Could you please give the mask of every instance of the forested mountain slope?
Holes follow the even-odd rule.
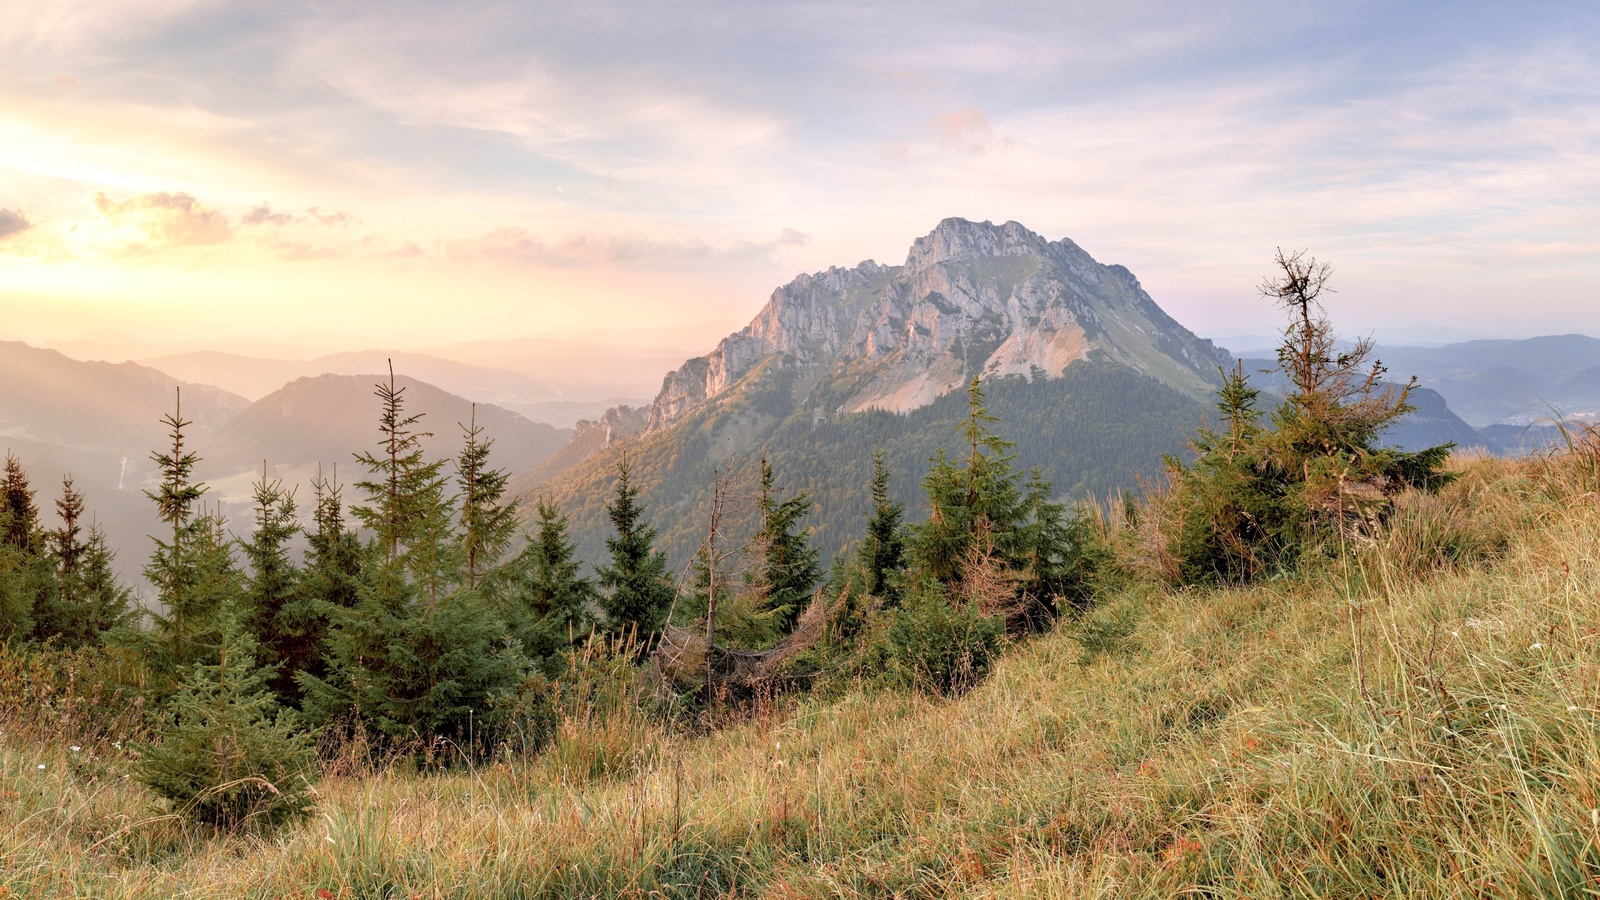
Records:
[[[1101,265],[1069,240],[1049,241],[1014,222],[998,225],[949,218],[914,243],[903,266],[862,265],[799,277],[777,290],[751,325],[667,376],[636,437],[629,428],[581,428],[575,444],[517,484],[523,497],[552,496],[571,511],[581,554],[591,560],[604,558],[605,511],[620,459],[626,454],[665,548],[680,567],[700,538],[715,472],[729,475],[735,487],[731,527],[743,526],[751,505],[738,500],[740,486],[753,484],[761,456],[769,457],[782,492],[805,491],[816,503],[810,522],[816,546],[831,555],[860,532],[875,449],[882,449],[893,476],[893,491],[917,521],[918,483],[939,448],[959,454],[957,426],[967,414],[964,384],[980,375],[1003,434],[1019,443],[1019,465],[1038,468],[1060,496],[1100,495],[1135,486],[1139,474],[1155,474],[1163,454],[1182,452],[1229,357],[1167,316],[1124,267]]]
[[[776,369],[743,385],[723,403],[697,411],[665,431],[613,443],[553,479],[538,484],[526,478],[518,486],[525,497],[549,496],[569,511],[581,558],[605,559],[604,539],[610,534],[604,505],[611,500],[619,461],[626,455],[652,522],[662,530],[658,543],[679,570],[702,538],[715,472],[726,471],[748,500],[763,453],[768,457],[784,493],[805,491],[817,505],[809,519],[815,544],[828,556],[859,536],[867,514],[874,450],[882,449],[892,474],[892,494],[907,506],[908,521],[924,519],[919,482],[940,447],[956,455],[966,452],[957,429],[967,416],[967,396],[957,391],[904,415],[878,410],[817,419],[796,397],[784,370]],[[1135,475],[1158,473],[1163,453],[1183,453],[1206,408],[1199,402],[1151,378],[1101,359],[1070,365],[1062,377],[1030,381],[1014,376],[987,381],[988,410],[1001,418],[1000,433],[1018,442],[1018,466],[1027,469],[1037,466],[1059,495],[1094,496],[1137,487]],[[751,527],[754,503],[736,502],[730,506],[730,534]]]

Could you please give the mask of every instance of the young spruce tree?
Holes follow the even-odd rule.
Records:
[[[292,703],[299,699],[294,674],[311,666],[314,649],[299,614],[303,605],[303,575],[290,558],[288,544],[300,531],[292,492],[284,490],[281,481],[269,480],[264,465],[261,478],[253,487],[255,523],[250,540],[241,545],[250,570],[245,587],[243,612],[246,626],[259,643],[259,662],[275,671],[269,684],[280,700]]]
[[[569,537],[567,516],[551,501],[542,499],[536,505],[536,523],[534,532],[509,568],[513,571],[507,614],[529,657],[547,675],[556,675],[568,647],[587,636],[593,627],[591,607],[600,598],[594,584],[580,574],[581,562],[575,557],[575,546]]]
[[[1271,417],[1271,429],[1262,427],[1256,405],[1259,395],[1241,369],[1225,374],[1218,404],[1225,430],[1202,429],[1195,441],[1196,460],[1189,464],[1168,460],[1173,486],[1165,528],[1171,563],[1165,576],[1186,583],[1206,581],[1237,582],[1296,568],[1304,558],[1329,555],[1353,532],[1384,519],[1397,492],[1408,488],[1437,489],[1450,479],[1443,469],[1451,444],[1408,453],[1380,443],[1383,430],[1413,408],[1407,401],[1415,380],[1392,385],[1368,338],[1342,351],[1321,302],[1332,270],[1302,252],[1279,252],[1274,259],[1275,272],[1260,285],[1260,292],[1289,315],[1277,357],[1290,389]]]
[[[6,623],[0,624],[0,640],[39,642],[60,635],[67,626],[66,611],[62,608],[53,564],[47,552],[46,536],[40,525],[33,490],[20,460],[8,451],[0,484],[0,612],[7,615]]]
[[[905,545],[901,525],[903,506],[891,499],[889,491],[889,474],[885,466],[882,449],[874,452],[874,474],[871,486],[872,508],[867,524],[866,533],[859,550],[859,565],[864,577],[862,589],[867,596],[878,598],[887,607],[897,606],[900,599],[899,575],[905,564]]]
[[[179,686],[164,708],[169,721],[158,744],[138,748],[137,779],[168,801],[174,811],[202,823],[228,831],[245,829],[266,830],[310,813],[313,803],[310,787],[316,771],[312,734],[302,729],[293,713],[280,707],[268,685],[272,669],[256,664],[257,644],[229,603],[217,611],[218,639],[213,654],[186,667]]]
[[[152,629],[124,635],[141,649],[152,677],[149,684],[155,696],[164,697],[190,665],[210,657],[220,638],[217,616],[222,603],[231,602],[243,588],[233,555],[234,545],[220,511],[195,510],[207,487],[193,481],[193,470],[200,457],[185,448],[185,430],[191,423],[181,417],[181,401],[163,421],[169,427],[170,450],[151,454],[163,473],[159,489],[145,494],[157,504],[159,518],[170,529],[171,541],[151,535],[156,546],[143,571],[156,590],[160,609],[151,613]]]
[[[456,461],[458,492],[460,506],[459,521],[464,573],[468,589],[492,592],[496,586],[491,583],[501,560],[510,546],[517,527],[517,504],[503,501],[509,474],[487,464],[493,440],[483,440],[483,429],[476,425],[474,404],[470,426],[464,426],[464,446]]]
[[[775,496],[774,472],[764,455],[760,461],[760,479],[758,499],[759,527],[750,545],[755,564],[749,573],[750,585],[761,598],[763,611],[770,613],[779,633],[791,632],[797,618],[809,602],[821,576],[818,551],[808,543],[808,530],[800,528],[799,522],[811,511],[812,503],[804,493],[782,500]]]
[[[54,563],[59,592],[60,621],[58,627],[60,645],[70,648],[101,645],[112,631],[132,621],[132,603],[130,591],[119,583],[112,569],[114,554],[107,545],[103,532],[97,524],[91,524],[85,541],[82,522],[86,507],[85,497],[76,489],[71,476],[63,477],[62,496],[55,503],[62,526],[48,533],[47,540]]]
[[[673,587],[667,577],[667,559],[664,553],[655,552],[652,545],[657,531],[643,520],[643,510],[637,501],[638,489],[631,484],[627,460],[623,459],[619,464],[616,499],[606,508],[617,535],[605,541],[611,557],[610,563],[599,570],[600,584],[606,590],[600,603],[607,616],[607,624],[613,633],[636,633],[641,640],[648,641],[660,630],[673,598]]]

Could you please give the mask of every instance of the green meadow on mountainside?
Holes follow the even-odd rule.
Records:
[[[546,751],[441,771],[378,767],[351,753],[325,762],[312,817],[269,838],[213,836],[162,816],[147,790],[128,780],[130,719],[106,722],[91,695],[8,655],[0,759],[1,885],[14,896],[493,897],[548,896],[1081,896],[1522,897],[1584,896],[1600,870],[1593,811],[1600,799],[1600,664],[1596,663],[1600,468],[1592,451],[1543,464],[1458,460],[1459,478],[1440,494],[1404,499],[1390,527],[1323,567],[1257,585],[1172,591],[1138,583],[1104,594],[1093,611],[1012,646],[984,683],[959,698],[846,686],[833,695],[768,702],[707,732],[677,728],[639,713],[627,697],[632,671],[597,651],[574,660],[579,677]]]

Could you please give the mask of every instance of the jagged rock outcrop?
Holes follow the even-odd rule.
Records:
[[[1013,221],[999,226],[952,217],[912,244],[904,266],[884,266],[872,261],[800,277],[778,289],[748,327],[725,338],[711,354],[691,360],[667,376],[648,414],[647,432],[658,432],[727,390],[764,360],[777,356],[781,365],[810,373],[849,377],[852,386],[838,412],[877,408],[901,412],[920,407],[963,384],[972,374],[1054,376],[1094,350],[1199,398],[1210,394],[1228,354],[1183,328],[1160,309],[1126,268],[1100,264],[1070,240],[1049,241]]]
[[[610,446],[615,440],[636,435],[643,431],[648,421],[649,409],[624,405],[610,408],[597,420],[579,420],[574,426],[573,443],[586,441],[596,443],[600,446]]]

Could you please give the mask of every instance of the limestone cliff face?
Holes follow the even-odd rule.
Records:
[[[1058,376],[1071,363],[1098,349],[1119,362],[1197,396],[1209,395],[1228,354],[1183,328],[1160,309],[1124,267],[1102,265],[1069,240],[1050,242],[1013,221],[1000,226],[951,218],[914,242],[903,266],[884,266],[868,260],[855,267],[801,276],[777,290],[748,327],[725,338],[711,354],[691,360],[667,377],[648,414],[647,431],[659,431],[726,391],[764,360],[776,356],[782,365],[811,373],[849,376],[854,386],[838,412],[875,408],[903,412],[926,404],[976,375]]]

